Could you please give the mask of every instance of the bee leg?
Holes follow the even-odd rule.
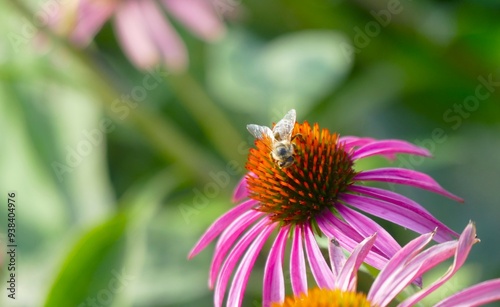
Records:
[[[274,163],[278,164],[278,165],[280,164],[278,160],[275,159],[271,151],[269,154],[270,160]]]
[[[294,142],[292,142],[291,144],[293,147],[295,153],[297,149],[297,144]],[[300,137],[302,141],[304,141],[302,137]]]
[[[303,143],[304,141],[304,139],[302,134],[298,133],[294,135],[293,135],[290,140],[291,141],[292,141],[296,138],[299,138]]]
[[[286,168],[294,164],[295,160],[293,156],[288,157],[286,160],[283,161],[280,161],[278,165],[282,169]]]

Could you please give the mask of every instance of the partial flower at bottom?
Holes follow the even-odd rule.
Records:
[[[407,185],[437,193],[458,201],[462,200],[444,189],[429,176],[417,171],[393,167],[362,171],[355,170],[354,166],[357,160],[377,155],[392,159],[398,154],[431,156],[427,150],[400,140],[375,140],[370,138],[342,137],[306,123],[301,124],[295,123],[292,134],[294,138],[294,164],[282,169],[270,154],[271,140],[266,137],[255,140],[256,148],[251,149],[246,167],[249,172],[237,187],[234,196],[234,202],[241,202],[213,223],[188,255],[192,258],[218,237],[209,275],[209,287],[214,290],[214,306],[222,306],[228,284],[229,290],[227,306],[240,306],[252,268],[264,244],[273,232],[277,234],[268,256],[264,274],[263,289],[263,306],[269,306],[271,302],[282,301],[285,296],[283,270],[283,261],[287,242],[291,240],[290,265],[291,289],[295,295],[307,292],[308,286],[306,270],[306,260],[318,287],[325,289],[334,289],[334,276],[319,248],[315,235],[335,238],[351,253],[362,240],[376,232],[378,238],[362,260],[380,270],[402,248],[392,236],[364,213],[373,215],[410,229],[420,234],[439,229],[433,237],[436,242],[443,242],[459,237],[456,233],[435,218],[419,204],[397,193],[378,188],[365,186],[363,182],[372,181]],[[228,281],[236,267],[231,285]]]
[[[395,297],[419,276],[425,273],[437,265],[454,256],[453,263],[445,274],[428,286],[399,303],[397,307],[405,307],[414,305],[436,290],[452,277],[464,263],[473,244],[479,241],[476,237],[476,230],[473,223],[469,223],[458,239],[435,245],[424,250],[425,246],[434,238],[435,232],[424,234],[410,242],[394,255],[378,275],[367,294],[356,292],[357,278],[357,272],[369,249],[372,248],[377,236],[376,234],[367,238],[357,246],[347,261],[340,247],[334,244],[330,246],[331,252],[339,261],[332,263],[333,280],[334,287],[321,289],[315,288],[303,293],[275,302],[272,307],[314,307],[331,306],[335,307],[370,306],[383,307],[394,304]],[[479,306],[494,301],[500,300],[500,278],[481,283],[459,292],[437,303],[434,307]]]

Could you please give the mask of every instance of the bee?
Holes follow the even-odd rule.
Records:
[[[280,168],[286,168],[292,165],[295,161],[294,157],[295,151],[295,145],[292,141],[301,134],[291,135],[296,121],[296,111],[292,109],[273,127],[272,131],[269,127],[252,124],[247,125],[247,129],[252,135],[258,139],[262,139],[265,135],[272,141],[271,156],[276,162]]]

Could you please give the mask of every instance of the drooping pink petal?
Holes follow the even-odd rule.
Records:
[[[356,181],[375,181],[388,182],[407,185],[416,187],[443,195],[459,202],[463,202],[463,199],[460,198],[442,188],[436,181],[426,174],[413,170],[398,168],[380,168],[373,170],[363,171],[358,174],[352,179]]]
[[[442,277],[437,280],[429,286],[422,290],[416,293],[407,299],[403,301],[400,305],[401,307],[412,306],[431,293],[437,289],[454,275],[458,269],[462,266],[466,259],[473,245],[478,242],[476,235],[475,225],[470,222],[462,233],[458,241],[458,245],[455,253],[455,257],[454,261],[452,265]],[[424,264],[428,266],[432,266],[436,265],[425,258],[421,260],[425,260]],[[424,268],[422,271],[426,270]]]
[[[232,199],[233,203],[237,203],[248,197],[248,192],[246,176],[243,176],[243,177],[237,185],[234,191]]]
[[[356,185],[351,185],[350,191],[363,194],[389,202],[394,206],[400,207],[401,209],[393,208],[393,212],[399,216],[399,209],[403,212],[399,218],[403,219],[403,221],[389,218],[378,215],[377,216],[388,220],[392,222],[413,230],[419,233],[425,233],[431,231],[437,227],[438,230],[434,238],[436,242],[444,242],[458,238],[459,234],[449,228],[434,217],[422,206],[410,199],[400,194],[385,190],[373,187],[360,186]],[[412,219],[404,224],[404,220],[408,219]],[[420,215],[420,219],[416,217]]]
[[[336,208],[338,209],[340,215],[353,227],[362,235],[366,237],[373,233],[377,233],[377,239],[375,242],[374,247],[376,247],[380,250],[390,259],[395,253],[401,249],[401,247],[391,235],[383,228],[375,222],[362,214],[343,205],[339,204]],[[413,282],[420,287],[422,286],[422,280],[420,277]]]
[[[307,285],[307,278],[303,247],[302,239],[303,235],[302,226],[296,226],[294,236],[293,234],[293,239],[290,257],[290,266],[291,284],[294,295],[297,296],[302,293],[307,293],[308,288]]]
[[[445,307],[468,306],[468,307],[481,306],[491,302],[500,300],[500,279],[495,279],[484,282],[475,285],[466,289],[460,291],[436,304],[434,307]]]
[[[83,0],[78,3],[76,22],[71,34],[71,40],[79,46],[87,46],[93,38],[115,11],[117,7],[118,1],[87,0]]]
[[[119,6],[115,15],[115,27],[117,38],[122,46],[124,52],[133,64],[140,68],[145,69],[152,67],[160,61],[160,55],[156,46],[150,36],[148,27],[145,23],[144,18],[142,14],[140,1],[122,1]]]
[[[139,1],[141,5],[144,25],[147,27],[149,36],[159,50],[166,65],[172,72],[179,72],[185,70],[188,64],[188,58],[186,48],[183,42],[174,29],[169,23],[158,6],[155,1]]]
[[[263,288],[263,306],[267,307],[276,302],[283,303],[285,296],[284,279],[283,274],[282,263],[288,234],[290,227],[288,226],[280,229],[277,237],[269,253],[264,271]]]
[[[241,306],[243,295],[244,294],[249,276],[250,276],[251,270],[259,253],[267,239],[271,233],[277,225],[277,223],[274,223],[264,228],[251,245],[246,252],[236,272],[230,288],[228,297],[227,306]]]
[[[398,286],[392,282],[397,273],[401,271],[408,260],[412,258],[429,243],[432,239],[434,232],[424,234],[411,241],[395,254],[389,261],[386,266],[382,269],[370,288],[367,298],[373,305],[380,306],[385,306],[400,292],[393,290]],[[411,283],[412,279],[407,282]]]
[[[458,240],[453,240],[436,245],[429,248],[421,252],[411,259],[399,273],[395,280],[402,279],[404,276],[409,275],[420,276],[437,265],[448,259],[453,256],[457,248],[458,244]]]
[[[451,241],[443,243],[431,247],[416,255],[412,258],[408,259],[393,271],[392,275],[387,278],[386,285],[388,289],[385,300],[390,302],[395,296],[406,288],[411,282],[415,282],[415,280],[419,280],[421,288],[421,280],[422,276],[425,272],[449,258],[452,257],[457,246],[457,241]]]
[[[352,252],[357,245],[365,239],[349,225],[335,217],[329,210],[325,210],[321,215],[318,215],[316,221],[321,231],[329,238],[336,238],[344,248],[351,252]],[[370,265],[380,270],[387,263],[388,259],[381,251],[374,247],[367,256],[365,261]]]
[[[349,194],[345,194],[340,197],[340,199],[351,206],[368,213],[381,218],[392,222],[401,226],[412,230],[420,234],[428,232],[442,225],[442,223],[436,223],[436,220],[432,218],[430,219],[425,215],[418,211],[414,211],[413,208],[404,207],[404,203],[400,206],[382,200],[360,195]],[[440,238],[440,241],[447,237],[442,234]]]
[[[224,259],[229,250],[233,247],[234,242],[237,240],[241,233],[249,227],[253,223],[264,215],[264,213],[254,210],[250,210],[245,212],[234,220],[224,231],[219,238],[217,242],[214,254],[209,272],[209,288],[213,289],[214,284]]]
[[[377,141],[366,144],[357,149],[352,156],[352,159],[355,160],[375,155],[392,155],[402,153],[430,157],[431,153],[426,149],[401,140],[384,140],[380,141]]]
[[[264,244],[256,239],[255,238],[259,235],[262,242],[262,235],[267,232],[266,239],[269,234],[277,225],[271,223],[268,218],[265,217],[255,224],[248,232],[244,234],[231,251],[224,262],[220,271],[215,285],[214,296],[214,306],[221,306],[223,301],[228,281],[233,270],[243,253],[247,252],[246,256],[252,248],[255,250],[258,247],[254,245],[258,242],[258,244]],[[251,242],[253,247],[252,247],[248,248]],[[241,263],[239,268],[241,268]],[[233,285],[234,287],[234,280]]]
[[[391,235],[383,228],[375,222],[369,218],[364,215],[341,204],[338,204],[336,207],[339,213],[346,221],[349,224],[360,234],[365,237],[369,237],[372,233],[377,233],[377,239],[374,245],[381,251],[389,258],[393,256],[401,247]]]
[[[339,275],[342,268],[344,267],[346,260],[344,253],[339,243],[336,238],[330,238],[328,245],[329,255],[332,270],[335,280],[337,280],[338,276]]]
[[[221,37],[225,31],[224,25],[218,17],[215,9],[209,1],[203,0],[162,0],[167,10],[171,14],[188,28],[197,36],[207,41],[213,41]]]
[[[236,206],[217,219],[207,230],[195,245],[188,255],[188,259],[190,259],[200,252],[202,250],[224,230],[231,224],[233,220],[246,211],[250,210],[259,203],[254,200],[248,200]]]
[[[353,251],[351,255],[347,260],[338,277],[335,288],[337,288],[343,291],[354,292],[356,291],[358,269],[364,261],[371,248],[375,242],[377,235],[376,233],[368,237],[363,240]]]
[[[333,274],[325,260],[318,246],[311,229],[309,225],[305,224],[303,228],[305,240],[305,247],[306,253],[311,270],[314,277],[318,286],[323,289],[334,289],[334,283]]]

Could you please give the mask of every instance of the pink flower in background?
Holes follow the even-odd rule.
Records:
[[[271,136],[256,139],[256,148],[251,149],[246,167],[250,171],[236,189],[234,198],[236,202],[242,201],[212,224],[188,255],[192,258],[218,237],[209,274],[209,287],[215,289],[213,305],[221,307],[232,271],[238,266],[231,284],[227,301],[227,306],[240,306],[249,276],[259,253],[272,232],[277,230],[277,236],[268,255],[264,275],[263,299],[265,307],[284,295],[283,261],[287,240],[291,239],[290,264],[291,288],[296,295],[307,291],[306,259],[317,284],[322,288],[332,288],[334,279],[315,239],[315,234],[337,239],[348,251],[353,251],[362,240],[376,232],[379,236],[363,260],[380,270],[401,248],[392,236],[364,213],[374,215],[420,233],[426,233],[438,227],[438,232],[432,236],[436,242],[444,242],[456,238],[457,234],[435,218],[419,204],[399,194],[379,188],[364,186],[365,181],[387,182],[412,186],[438,193],[458,201],[463,201],[444,189],[430,177],[420,172],[399,168],[385,168],[363,171],[355,170],[354,164],[357,160],[376,155],[392,159],[397,153],[431,156],[427,150],[400,140],[378,140],[354,137],[340,137],[325,129],[320,130],[317,124],[312,127],[306,122],[302,124],[295,123],[295,111],[291,110],[286,116],[293,119],[291,135],[301,135],[294,142],[294,162],[284,169],[269,153],[272,146]]]
[[[78,45],[83,46],[89,43],[108,19],[113,18],[113,24],[118,40],[129,59],[139,68],[146,69],[162,62],[172,71],[176,72],[184,70],[188,64],[188,57],[185,45],[169,21],[165,12],[174,18],[198,37],[208,42],[213,41],[222,36],[225,30],[224,25],[219,19],[211,0],[163,0],[159,1],[151,0],[81,0],[76,11],[76,22],[70,34],[72,41]]]
[[[410,242],[395,254],[381,271],[376,278],[367,294],[357,292],[357,273],[361,264],[374,244],[377,234],[370,236],[358,245],[348,259],[345,259],[344,254],[336,241],[330,244],[330,252],[335,260],[331,262],[333,276],[332,287],[320,289],[316,288],[287,299],[281,298],[272,304],[273,307],[291,307],[306,306],[311,307],[332,306],[335,301],[337,306],[374,306],[381,307],[393,305],[398,294],[417,278],[437,265],[454,256],[453,263],[443,276],[399,303],[398,307],[413,306],[440,287],[453,276],[464,263],[473,244],[479,241],[476,237],[476,231],[473,223],[469,223],[458,239],[436,245],[424,250],[425,246],[434,238],[435,232],[424,234]],[[439,302],[436,307],[476,306],[489,303],[500,299],[500,278],[481,283],[459,292]],[[273,289],[279,292],[281,289]],[[346,304],[338,304],[342,301]]]

